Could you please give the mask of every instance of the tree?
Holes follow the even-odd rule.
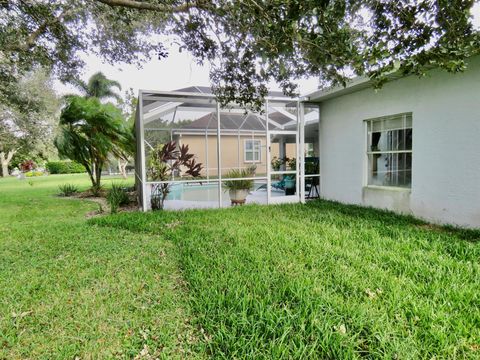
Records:
[[[83,93],[84,97],[93,97],[97,98],[101,100],[104,99],[113,98],[117,100],[117,101],[121,101],[121,96],[112,89],[115,88],[121,90],[121,84],[114,80],[109,79],[101,72],[97,72],[89,78],[87,83],[81,80],[77,79],[73,80],[74,85]]]
[[[52,150],[52,140],[55,130],[54,121],[59,109],[59,100],[52,88],[52,82],[46,71],[41,69],[30,73],[21,78],[19,82],[12,85],[18,102],[7,104],[0,104],[0,151],[1,175],[7,177],[9,164],[17,158],[16,162],[33,159],[46,159]]]
[[[122,174],[123,178],[127,179],[127,168],[128,164],[132,157],[134,157],[136,152],[136,144],[135,121],[135,115],[137,107],[138,100],[134,93],[133,89],[131,87],[125,94],[124,99],[119,100],[119,104],[122,110],[123,115],[126,120],[127,135],[123,144],[123,148],[125,156],[117,159],[117,164],[119,172]]]
[[[72,96],[67,99],[67,104],[60,115],[60,132],[54,141],[60,155],[76,161],[85,166],[91,181],[93,194],[97,194],[101,188],[101,178],[102,170],[110,153],[119,158],[125,156],[123,145],[128,141],[128,132],[125,127],[125,123],[121,111],[111,103],[103,104],[96,98],[85,98],[78,96]]]
[[[122,105],[124,101],[120,95],[113,90],[113,88],[121,89],[120,83],[114,80],[109,79],[101,72],[97,72],[91,76],[87,82],[80,79],[72,79],[72,83],[81,91],[84,98],[95,98],[102,100],[113,98]],[[124,135],[125,142],[118,144],[125,150],[121,153],[121,157],[117,157],[118,167],[124,178],[127,178],[126,169],[130,156],[134,154],[135,140],[134,133],[129,124],[125,124],[128,131]],[[67,99],[73,95],[67,95]]]
[[[304,76],[320,76],[324,84],[344,84],[350,75],[368,75],[380,85],[385,79],[385,75],[395,69],[405,73],[422,74],[431,67],[437,66],[453,72],[465,69],[465,58],[478,53],[480,47],[479,32],[472,27],[469,14],[475,0],[400,0],[396,1],[374,0],[248,0],[241,1],[221,0],[69,0],[53,1],[2,1],[2,34],[0,38],[2,77],[0,93],[5,99],[10,97],[8,85],[16,76],[38,64],[52,67],[57,74],[64,79],[74,76],[83,66],[78,54],[83,51],[95,53],[109,62],[139,63],[155,54],[160,57],[166,56],[165,48],[156,35],[171,34],[178,38],[181,48],[190,51],[199,63],[210,62],[213,89],[223,104],[233,100],[245,105],[253,103],[258,105],[267,92],[266,84],[271,80],[277,81],[288,95],[297,91],[292,80]]]

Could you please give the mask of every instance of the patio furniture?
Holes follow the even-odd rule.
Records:
[[[319,178],[318,176],[319,172],[319,157],[305,157],[305,194],[307,199],[318,198],[320,197],[319,190],[318,192]],[[308,176],[310,175],[316,175],[314,176]]]

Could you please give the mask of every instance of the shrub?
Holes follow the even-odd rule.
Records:
[[[28,172],[34,170],[36,167],[36,165],[34,161],[32,160],[26,160],[20,164],[20,167],[23,172]]]
[[[43,176],[44,174],[43,172],[39,171],[29,171],[25,173],[25,177],[34,177]]]
[[[111,188],[108,192],[107,197],[107,201],[111,208],[111,212],[112,214],[117,212],[119,207],[119,206],[128,204],[130,200],[128,195],[124,187],[121,186],[121,184],[117,184],[113,183]]]
[[[83,173],[87,171],[83,165],[73,161],[51,161],[46,163],[46,168],[50,174],[64,174]]]
[[[60,191],[60,196],[70,196],[78,192],[78,188],[75,185],[71,184],[63,184],[58,187]]]

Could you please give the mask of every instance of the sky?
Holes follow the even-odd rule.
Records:
[[[86,62],[86,68],[83,77],[85,81],[93,74],[99,71],[103,72],[108,78],[118,80],[122,86],[122,93],[132,87],[136,94],[139,89],[148,90],[162,90],[167,91],[174,90],[191,86],[209,86],[209,66],[200,66],[196,64],[193,57],[187,52],[179,52],[177,45],[172,45],[168,47],[169,57],[160,60],[154,59],[146,63],[139,69],[135,65],[121,64],[111,65],[103,63],[101,60],[93,55],[82,55],[82,59]],[[305,93],[317,89],[318,81],[316,78],[299,80],[300,93]],[[59,82],[55,82],[55,88],[59,94],[71,93],[76,91],[72,88],[64,85]],[[278,90],[278,87],[271,83],[271,90]]]
[[[121,64],[112,65],[104,63],[99,59],[93,55],[81,55],[87,64],[82,79],[87,80],[90,76],[96,72],[101,71],[109,78],[119,81],[122,86],[122,94],[130,88],[137,94],[139,89],[148,90],[159,90],[168,91],[191,86],[209,86],[209,66],[198,66],[191,55],[187,52],[179,52],[177,44],[167,47],[169,51],[169,57],[161,60],[153,59],[146,63],[140,69],[133,65]],[[300,94],[305,94],[317,89],[318,85],[318,78],[298,80]],[[476,28],[480,28],[480,1],[474,5],[472,10],[473,22]],[[69,86],[64,85],[57,81],[55,81],[55,89],[59,94],[63,94],[75,92],[75,90]],[[271,90],[278,90],[278,86],[274,83],[270,84]]]

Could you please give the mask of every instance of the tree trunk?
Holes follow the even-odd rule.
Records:
[[[118,167],[119,171],[124,179],[128,179],[127,178],[126,166],[128,165],[128,161],[126,161],[122,159],[118,159]]]
[[[95,165],[93,162],[91,167],[84,164],[90,179],[92,184],[92,188],[96,187],[95,186],[95,180],[94,176],[95,170]]]
[[[102,168],[102,164],[98,163],[96,163],[95,166],[95,181],[94,190],[96,193],[96,195],[99,195],[99,193],[101,186],[101,178]]]
[[[2,167],[1,176],[3,177],[7,177],[8,175],[8,164],[3,162],[2,160]]]
[[[2,169],[1,176],[3,177],[7,177],[9,174],[8,170],[8,166],[11,160],[16,152],[15,150],[11,150],[6,153],[2,151],[0,153],[1,171]]]

